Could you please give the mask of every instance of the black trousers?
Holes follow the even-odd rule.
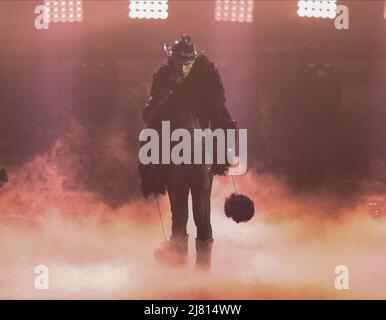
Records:
[[[211,210],[210,201],[213,178],[210,165],[182,164],[180,165],[171,165],[169,169],[167,180],[167,189],[170,201],[172,214],[172,239],[185,239],[187,233],[188,211],[188,201],[189,191],[191,191],[192,199],[193,218],[197,229],[197,239],[204,241],[212,238],[212,231],[210,219],[210,214]]]

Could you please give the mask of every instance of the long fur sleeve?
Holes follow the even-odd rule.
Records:
[[[202,101],[202,105],[210,120],[212,129],[220,128],[224,129],[234,128],[234,121],[233,121],[229,111],[226,106],[225,90],[218,70],[213,63],[208,60],[204,55],[201,59],[198,70],[203,73],[201,76],[203,80],[201,84],[202,95],[201,93]]]

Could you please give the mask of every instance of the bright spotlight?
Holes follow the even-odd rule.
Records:
[[[253,20],[254,4],[254,0],[216,0],[215,5],[215,20],[218,21],[244,22],[252,22]]]
[[[335,19],[336,17],[337,4],[337,0],[299,0],[298,3],[298,9],[297,14],[301,17],[327,18],[331,19]]]
[[[49,23],[70,22],[79,22],[83,21],[83,1],[81,0],[73,1],[75,0],[63,0],[59,1],[51,0],[44,0],[45,8],[45,13],[48,19]]]
[[[384,14],[384,18],[386,21],[386,2],[385,0]]]
[[[133,19],[168,19],[168,0],[157,0],[159,1],[151,0],[129,0],[129,17]]]

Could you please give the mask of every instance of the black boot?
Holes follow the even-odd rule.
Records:
[[[185,239],[175,239],[171,237],[170,241],[164,242],[161,248],[155,249],[154,255],[157,261],[163,264],[171,266],[180,266],[188,264],[188,241],[189,235],[186,235]]]
[[[196,250],[197,254],[196,263],[196,267],[198,270],[207,272],[210,271],[211,263],[212,248],[214,239],[209,239],[205,241],[200,240],[196,238]]]

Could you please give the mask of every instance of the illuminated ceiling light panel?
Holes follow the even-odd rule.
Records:
[[[62,1],[54,0],[46,0],[44,1],[46,13],[49,22],[52,23],[75,22],[79,22],[83,21],[83,0],[60,0]]]
[[[129,0],[129,17],[133,19],[168,19],[168,0],[160,0],[156,1],[152,0]]]
[[[384,14],[384,19],[386,19],[386,2],[385,0]]]
[[[215,5],[215,20],[218,21],[244,22],[252,22],[253,20],[254,4],[254,0],[216,0]]]
[[[334,19],[336,18],[337,0],[299,0],[298,3],[298,9],[297,14],[301,17],[325,18]]]

